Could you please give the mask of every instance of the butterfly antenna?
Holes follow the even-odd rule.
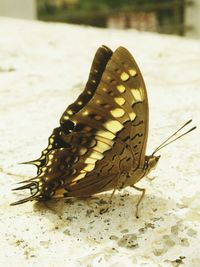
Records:
[[[192,131],[196,129],[197,127],[195,126],[190,129],[184,133],[179,136],[178,136],[172,140],[169,140],[173,137],[184,128],[190,123],[193,121],[191,119],[188,121],[175,132],[170,136],[156,148],[152,154],[153,155],[158,151],[160,150],[166,146],[182,137]]]

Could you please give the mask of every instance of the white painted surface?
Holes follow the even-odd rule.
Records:
[[[154,148],[179,126],[192,117],[199,128],[200,116],[200,91],[199,66],[200,45],[198,41],[184,39],[179,37],[132,31],[107,30],[69,25],[4,19],[0,19],[0,178],[0,266],[57,266],[110,266],[178,266],[181,257],[186,267],[200,267],[200,218],[199,153],[200,143],[199,129],[161,152],[162,156],[155,172],[156,178],[152,181],[145,179],[137,185],[148,189],[141,207],[141,218],[135,219],[135,206],[138,196],[134,190],[128,189],[115,195],[111,211],[99,216],[100,199],[107,200],[110,194],[103,194],[99,199],[85,200],[49,202],[48,207],[40,203],[29,203],[14,207],[8,206],[11,202],[24,197],[25,192],[12,192],[11,188],[16,187],[17,182],[37,174],[33,166],[19,165],[17,163],[37,158],[47,143],[47,139],[53,128],[57,126],[59,118],[66,107],[79,93],[86,80],[95,51],[103,43],[114,49],[120,45],[127,47],[135,57],[143,73],[148,91],[150,107],[150,130],[147,151],[152,152]]]
[[[0,16],[11,17],[15,18],[30,19],[36,19],[36,0],[0,0]]]

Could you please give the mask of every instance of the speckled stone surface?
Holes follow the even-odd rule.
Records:
[[[47,144],[47,139],[53,128],[57,126],[60,116],[68,104],[77,97],[87,79],[90,65],[96,50],[100,45],[105,44],[113,49],[121,45],[129,49],[136,59],[142,71],[148,90],[150,109],[150,124],[148,146],[149,153],[188,119],[193,118],[195,124],[199,127],[200,113],[200,42],[177,37],[147,33],[141,33],[131,30],[127,31],[98,29],[71,25],[24,21],[1,18],[0,23],[0,238],[0,266],[57,266],[113,266],[177,266],[200,267],[200,166],[199,162],[200,152],[199,129],[168,147],[162,150],[160,162],[152,175],[157,177],[153,180],[144,179],[137,185],[148,189],[141,206],[139,219],[135,219],[135,204],[138,198],[138,192],[128,188],[115,195],[112,207],[107,213],[100,215],[99,211],[103,202],[109,198],[109,192],[92,199],[67,201],[68,200],[50,201],[46,204],[32,202],[13,207],[9,206],[10,203],[23,197],[26,192],[11,192],[11,188],[16,187],[17,182],[36,175],[35,166],[21,165],[17,163],[37,158],[42,150]]]

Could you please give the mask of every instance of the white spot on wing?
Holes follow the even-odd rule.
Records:
[[[100,160],[103,158],[103,154],[98,153],[96,152],[92,152],[90,155],[90,157],[95,159]]]
[[[69,115],[73,115],[73,114],[72,110],[67,110],[67,112]]]
[[[135,69],[130,69],[128,70],[129,74],[133,77],[136,76],[137,73]]]
[[[82,114],[83,116],[87,116],[89,113],[86,109]]]
[[[116,87],[119,92],[122,93],[125,91],[125,86],[121,85],[117,85],[117,87]]]
[[[118,118],[122,117],[125,113],[125,111],[124,110],[120,108],[116,108],[116,109],[110,111],[110,113],[111,113],[113,117]]]
[[[108,131],[98,131],[97,134],[104,137],[105,138],[112,140],[115,138],[115,135],[112,133]]]
[[[129,78],[130,77],[128,73],[124,72],[122,72],[122,75],[121,73],[120,77],[122,81],[127,81]]]
[[[134,97],[136,101],[142,101],[143,99],[141,94],[140,89],[131,89],[131,92]]]
[[[96,166],[92,164],[88,164],[86,167],[85,166],[83,170],[81,170],[81,174],[83,172],[86,173],[84,172],[89,172],[93,170],[95,167]]]
[[[132,122],[136,117],[136,114],[133,112],[129,114],[129,116]]]
[[[76,177],[73,181],[73,182],[81,179],[85,177],[86,173],[86,172],[82,173],[81,173],[77,176]]]
[[[115,97],[114,99],[117,104],[121,106],[122,105],[125,103],[125,99],[122,97]]]
[[[91,157],[87,158],[84,162],[84,163],[89,164],[95,164],[97,160],[98,159],[90,158]]]
[[[114,133],[116,133],[122,129],[123,127],[123,126],[120,122],[113,120],[111,121],[110,121],[104,124],[104,127],[110,131]]]

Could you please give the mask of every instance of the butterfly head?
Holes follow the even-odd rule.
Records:
[[[151,155],[150,156],[146,156],[145,159],[144,167],[146,175],[152,170],[156,168],[158,162],[160,157],[160,154],[159,156]]]

